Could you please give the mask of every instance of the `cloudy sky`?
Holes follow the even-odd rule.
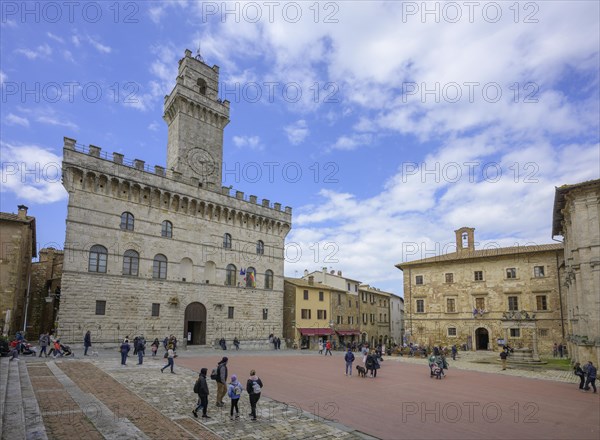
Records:
[[[463,226],[475,227],[478,246],[494,243],[502,246],[550,242],[554,187],[599,178],[599,2],[584,1],[490,2],[169,2],[57,2],[41,3],[3,2],[1,21],[1,211],[15,213],[17,204],[26,204],[37,219],[39,247],[63,247],[67,196],[59,181],[63,136],[154,165],[166,165],[167,126],[162,119],[163,98],[174,86],[178,62],[186,48],[200,53],[207,64],[221,66],[220,96],[231,102],[231,121],[225,130],[223,184],[293,208],[293,231],[288,235],[286,275],[293,276],[325,266],[380,288],[401,294],[402,274],[394,264],[453,250],[454,230]]]

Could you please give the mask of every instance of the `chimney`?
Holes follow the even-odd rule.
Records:
[[[309,272],[306,268],[304,271],[304,276],[308,276]]]
[[[327,267],[322,267],[322,270],[323,274],[327,274]]]
[[[330,273],[330,274],[335,275],[335,270],[331,270]]]
[[[308,279],[308,284],[310,285],[314,285],[314,276],[309,276]]]
[[[28,207],[24,205],[18,205],[18,218],[21,219],[25,220],[27,216]]]
[[[339,270],[337,271],[337,275],[341,277],[342,276],[342,272],[343,271]]]

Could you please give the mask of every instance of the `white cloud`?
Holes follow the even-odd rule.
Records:
[[[152,131],[158,131],[160,127],[160,125],[157,121],[153,121],[153,122],[149,124],[147,128]]]
[[[339,137],[336,141],[331,147],[332,150],[354,150],[362,146],[366,146],[371,144],[373,140],[373,136],[369,134],[355,134],[350,136],[343,136]]]
[[[7,124],[12,125],[19,125],[25,127],[29,127],[29,119],[25,118],[10,113],[6,116],[5,120]]]
[[[7,76],[4,72],[0,70],[0,85],[3,85],[7,78]]]
[[[302,143],[310,133],[308,126],[305,120],[301,119],[292,124],[288,125],[284,129],[289,141],[292,145],[298,145]]]
[[[25,49],[21,48],[14,51],[17,53],[23,55],[30,60],[34,60],[38,58],[48,58],[52,53],[52,48],[47,44],[45,43],[41,45],[34,49]]]
[[[101,43],[95,39],[89,36],[87,36],[87,40],[98,52],[103,53],[107,53],[105,54],[111,53],[112,49],[108,46]]]
[[[40,115],[36,117],[36,121],[45,124],[56,126],[64,127],[70,129],[74,131],[78,130],[79,127],[74,123],[70,121],[58,117],[54,115],[46,114],[48,115]]]
[[[244,149],[259,151],[264,149],[264,147],[261,143],[259,136],[233,136],[232,140],[234,144],[237,148]]]
[[[70,61],[68,62],[76,63],[76,62],[71,51],[67,50],[64,50],[63,52],[63,56],[65,60]]]
[[[71,38],[72,43],[77,47],[79,47],[81,44],[79,37],[77,35],[73,35]]]
[[[63,38],[53,34],[51,32],[47,32],[47,36],[51,39],[52,39],[62,44],[64,44],[64,40]]]
[[[61,182],[61,158],[45,148],[35,145],[15,145],[2,142],[0,146],[3,159],[3,165],[0,171],[1,182],[0,191],[13,193],[18,199],[41,204],[53,203],[67,198],[67,193],[64,189]]]

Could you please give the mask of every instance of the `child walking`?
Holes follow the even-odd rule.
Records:
[[[239,419],[239,412],[238,403],[242,393],[243,387],[241,383],[237,380],[237,376],[235,374],[231,376],[232,380],[228,388],[228,395],[231,399],[230,420],[234,420],[234,417],[233,413],[235,408],[236,415],[235,419]]]

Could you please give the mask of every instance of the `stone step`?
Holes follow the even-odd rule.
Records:
[[[8,373],[5,404],[3,410],[3,422],[2,431],[0,435],[0,440],[22,440],[26,439],[25,426],[25,421],[21,390],[19,363],[25,361],[16,360],[8,361]]]

